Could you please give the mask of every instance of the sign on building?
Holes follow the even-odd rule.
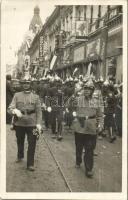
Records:
[[[63,64],[69,64],[71,59],[70,56],[71,56],[70,53],[70,48],[65,48],[67,49],[64,49],[63,62],[62,60]]]
[[[85,48],[86,47],[82,46],[81,47],[74,49],[74,62],[76,62],[80,61],[84,59],[85,52]]]
[[[39,49],[39,61],[43,61],[43,48],[44,40],[43,36],[40,36]]]
[[[100,38],[99,38],[95,40],[90,42],[90,43],[87,44],[86,57],[89,57],[87,58],[92,57],[96,55],[100,55]]]
[[[101,43],[100,52],[100,56],[102,60],[105,60],[106,54],[106,48],[108,36],[108,32],[107,27],[106,27],[102,29],[101,38]]]

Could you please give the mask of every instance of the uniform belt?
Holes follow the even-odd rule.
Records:
[[[29,115],[35,113],[35,110],[24,110],[26,111],[21,111],[22,114],[26,114]]]
[[[95,119],[96,118],[95,114],[94,116],[89,116],[88,119]],[[84,117],[78,117],[78,119],[83,118],[85,120],[87,119]]]

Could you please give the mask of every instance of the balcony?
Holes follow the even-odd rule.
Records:
[[[102,28],[104,25],[104,17],[100,18],[98,18],[94,23],[90,24],[89,30],[89,34],[94,32],[98,30],[96,29]]]
[[[119,25],[122,24],[122,13],[123,15],[122,10],[122,6],[117,6],[113,8],[106,14],[105,19],[105,23],[108,27],[109,29]]]

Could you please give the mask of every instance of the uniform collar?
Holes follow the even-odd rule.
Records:
[[[24,91],[25,94],[30,94],[31,93],[30,89],[29,91]]]

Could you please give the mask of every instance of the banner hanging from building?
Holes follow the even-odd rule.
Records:
[[[106,56],[107,48],[108,34],[108,28],[106,27],[105,26],[102,30],[101,34],[101,38],[100,53],[100,57],[102,61],[101,70],[100,68],[100,73],[104,78],[106,75]]]
[[[52,70],[54,66],[57,59],[57,57],[58,56],[54,55],[51,61],[50,66],[50,70]]]
[[[84,60],[85,56],[85,47],[83,46],[79,47],[78,47],[74,49],[74,63],[80,61]]]
[[[101,34],[101,38],[100,51],[100,55],[102,61],[103,59],[103,62],[106,58],[106,50],[107,46],[108,32],[108,28],[106,27],[105,26],[102,30]]]
[[[92,41],[87,44],[86,55],[87,59],[92,59],[98,57],[96,56],[100,56],[100,45],[101,41],[100,38],[98,38]]]
[[[44,40],[43,36],[40,36],[39,47],[39,61],[42,62],[43,60],[43,48]]]

